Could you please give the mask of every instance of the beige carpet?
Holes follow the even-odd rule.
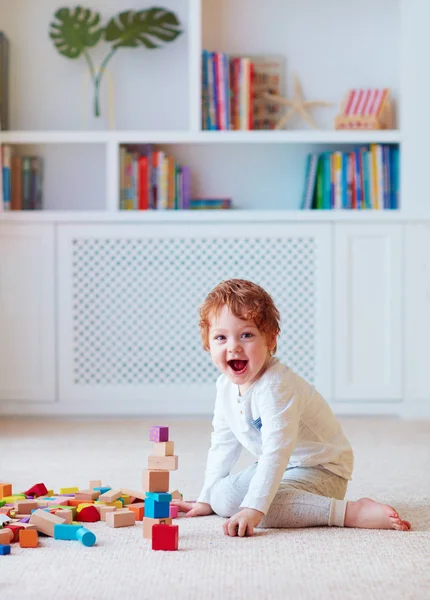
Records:
[[[76,542],[62,542],[42,537],[39,549],[22,549],[14,545],[10,556],[0,556],[0,600],[23,600],[31,598],[78,600],[150,599],[155,600],[306,599],[329,600],[428,600],[430,596],[430,422],[407,422],[384,418],[345,418],[342,422],[356,452],[356,471],[348,493],[350,499],[366,496],[394,505],[414,526],[411,532],[377,531],[318,528],[303,530],[267,530],[251,538],[229,538],[222,535],[222,519],[215,516],[177,521],[180,527],[180,550],[176,552],[153,552],[148,541],[142,538],[141,527],[112,530],[102,523],[88,525],[97,534],[97,545],[89,549]],[[151,447],[147,428],[158,420],[70,420],[6,419],[0,422],[0,481],[13,482],[15,492],[42,480],[48,487],[73,486],[87,487],[89,479],[100,479],[113,486],[140,487],[141,474]],[[172,488],[178,487],[187,498],[195,497],[201,485],[210,431],[210,420],[162,420],[160,424],[169,425],[179,459],[179,469],[171,478]],[[243,456],[240,465],[248,464],[249,457]]]

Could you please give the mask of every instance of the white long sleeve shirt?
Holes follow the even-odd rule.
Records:
[[[229,474],[244,447],[259,460],[257,468],[241,506],[258,510],[266,514],[279,486],[287,467],[307,467],[320,466],[346,479],[351,479],[353,464],[353,451],[330,407],[316,389],[273,356],[264,374],[240,397],[238,387],[222,374],[217,381],[217,392],[213,420],[213,429],[203,488],[198,498],[199,502],[210,503],[210,492],[216,482]]]

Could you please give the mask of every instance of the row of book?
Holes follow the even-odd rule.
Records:
[[[173,156],[167,155],[164,151],[156,149],[151,144],[121,146],[120,153],[120,210],[156,210],[229,209],[233,206],[230,198],[191,198],[191,172],[189,167],[179,165]]]
[[[280,95],[284,66],[282,57],[268,56],[231,56],[223,52],[210,52],[203,49],[202,56],[202,130],[235,130],[274,129],[279,117],[279,106],[269,99],[265,98],[264,93]]]
[[[14,155],[10,145],[0,146],[0,210],[41,210],[43,202],[43,168],[42,158],[38,156],[22,156]]]
[[[400,179],[399,152],[398,146],[385,144],[371,144],[360,147],[348,152],[334,152],[312,153],[307,156],[305,183],[302,201],[302,209],[355,209],[359,210],[372,209],[399,209]]]

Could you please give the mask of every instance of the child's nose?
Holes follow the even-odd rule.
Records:
[[[229,345],[229,352],[232,354],[240,353],[242,350],[242,349],[240,341],[234,340],[232,340]]]

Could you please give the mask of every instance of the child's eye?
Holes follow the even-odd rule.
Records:
[[[225,338],[225,336],[221,335],[216,335],[214,339],[218,341],[224,340]]]
[[[243,333],[242,336],[248,338],[254,337],[253,336],[253,334],[251,333]]]

